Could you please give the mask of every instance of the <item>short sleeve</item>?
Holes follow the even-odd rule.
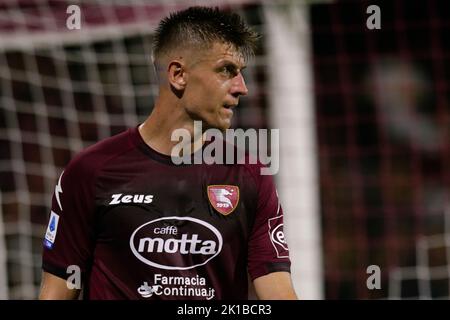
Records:
[[[81,270],[83,274],[88,270],[93,252],[95,242],[94,231],[94,214],[95,202],[94,187],[93,183],[94,179],[94,174],[88,163],[82,160],[78,157],[71,162],[62,173],[59,178],[54,191],[49,222],[44,236],[43,263],[43,270],[65,279],[71,274],[67,274],[67,268],[72,265],[78,266]]]
[[[273,272],[282,271],[290,272],[290,266],[289,251],[284,234],[283,225],[283,212],[272,176],[266,175],[257,175],[258,182],[258,196],[256,213],[254,225],[250,236],[248,258],[248,269],[251,279],[253,280],[259,277]]]

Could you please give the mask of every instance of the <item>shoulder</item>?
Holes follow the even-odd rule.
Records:
[[[102,166],[110,160],[124,153],[133,149],[134,145],[130,136],[130,129],[111,137],[102,140],[86,148],[75,155],[66,167],[65,172],[70,172],[71,175],[93,176]]]
[[[264,177],[261,173],[263,169],[265,166],[254,157],[252,155],[248,155],[248,157],[246,157],[245,162],[243,166],[248,173],[252,178],[258,190],[261,184],[264,179]]]
[[[224,144],[224,148],[226,155],[227,160],[233,157],[233,164],[242,168],[251,178],[257,188],[259,188],[262,181],[268,178],[264,173],[267,166],[263,164],[257,156],[225,140]],[[227,154],[231,152],[232,156],[230,158]]]

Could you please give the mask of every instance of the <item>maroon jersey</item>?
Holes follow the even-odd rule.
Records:
[[[283,232],[283,216],[272,177],[260,175],[261,165],[240,164],[217,164],[175,165],[170,158],[151,149],[142,139],[136,127],[89,147],[74,158],[60,176],[53,198],[50,219],[44,241],[43,267],[45,271],[66,279],[73,273],[69,266],[79,266],[83,278],[84,297],[90,299],[248,299],[248,273],[252,279],[277,271],[290,271],[290,262]]]

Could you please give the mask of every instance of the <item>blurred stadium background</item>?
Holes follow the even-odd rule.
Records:
[[[42,240],[50,210],[51,197],[59,175],[72,156],[83,148],[141,122],[151,111],[157,88],[150,58],[152,31],[161,17],[172,11],[194,5],[216,5],[239,13],[264,36],[261,44],[245,75],[250,92],[237,109],[234,128],[280,128],[280,172],[276,177],[285,212],[285,229],[291,252],[293,281],[302,299],[448,299],[450,278],[450,110],[449,102],[450,42],[444,36],[450,32],[450,2],[436,0],[350,1],[238,0],[216,1],[147,0],[79,1],[49,0],[2,0],[0,7],[0,299],[35,299],[40,285]],[[381,8],[381,30],[368,30],[366,7],[374,4]],[[67,7],[74,4],[81,8],[81,30],[67,30]],[[369,265],[378,265],[381,271],[381,289],[368,290],[366,283]]]

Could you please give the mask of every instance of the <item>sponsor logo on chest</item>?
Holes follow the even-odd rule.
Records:
[[[223,240],[221,233],[212,225],[205,221],[191,217],[174,217],[159,218],[143,224],[136,229],[132,234],[129,241],[131,252],[142,262],[150,266],[162,269],[171,270],[185,270],[197,267],[205,264],[219,254],[222,248]]]

